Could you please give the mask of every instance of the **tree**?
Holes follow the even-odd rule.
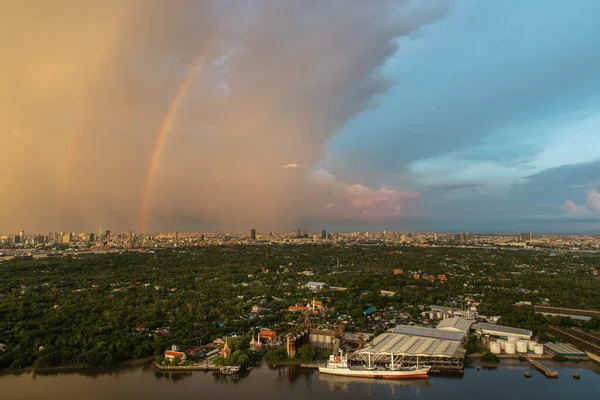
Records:
[[[287,353],[284,347],[271,347],[266,353],[264,357],[266,360],[273,361],[277,361],[282,360],[287,358]]]
[[[314,359],[316,355],[316,351],[314,347],[310,345],[307,344],[300,347],[297,352],[297,357],[303,360],[308,360],[306,361],[312,360]]]
[[[235,363],[244,364],[249,362],[249,358],[247,354],[240,350],[236,350],[238,351],[233,352],[230,358],[231,362]]]

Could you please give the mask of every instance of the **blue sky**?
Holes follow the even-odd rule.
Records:
[[[444,17],[397,41],[400,49],[381,67],[381,73],[393,79],[393,88],[373,100],[371,107],[354,118],[327,143],[327,169],[340,178],[360,177],[359,182],[421,192],[424,196],[409,205],[411,216],[403,223],[406,227],[454,230],[498,231],[580,231],[600,229],[600,210],[585,204],[589,192],[600,188],[600,153],[600,25],[596,17],[600,14],[600,1],[455,1]],[[567,200],[588,207],[588,212],[574,215],[563,207]],[[572,171],[566,178],[564,171]]]

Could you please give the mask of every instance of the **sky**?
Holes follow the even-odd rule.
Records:
[[[97,231],[99,227],[116,231],[238,231],[279,232],[296,230],[362,231],[366,230],[575,233],[600,231],[600,66],[600,2],[593,0],[564,1],[394,0],[205,0],[108,0],[103,2],[6,0],[0,19],[0,161],[4,171],[0,183],[0,232]]]

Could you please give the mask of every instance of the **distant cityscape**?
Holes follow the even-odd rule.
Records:
[[[259,245],[282,244],[349,244],[353,243],[399,245],[428,247],[432,246],[510,248],[531,249],[584,250],[594,251],[600,249],[600,235],[578,235],[534,234],[527,232],[516,234],[474,234],[466,232],[456,233],[436,233],[385,231],[365,232],[328,232],[324,229],[319,232],[311,232],[301,229],[286,233],[262,232],[252,229],[247,233],[172,232],[162,233],[137,233],[132,231],[116,233],[100,228],[97,233],[51,232],[44,234],[27,235],[22,229],[18,234],[0,235],[0,257],[24,256],[41,257],[60,252],[76,252],[89,251],[100,252],[127,249],[141,249],[222,245],[255,244]]]

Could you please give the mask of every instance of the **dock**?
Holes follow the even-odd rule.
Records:
[[[550,369],[542,364],[536,360],[535,360],[528,356],[525,356],[525,359],[533,366],[542,372],[548,377],[557,378],[558,376],[558,372]]]
[[[318,364],[313,364],[303,363],[302,365],[301,363],[301,368],[307,368],[314,369],[318,369]]]

